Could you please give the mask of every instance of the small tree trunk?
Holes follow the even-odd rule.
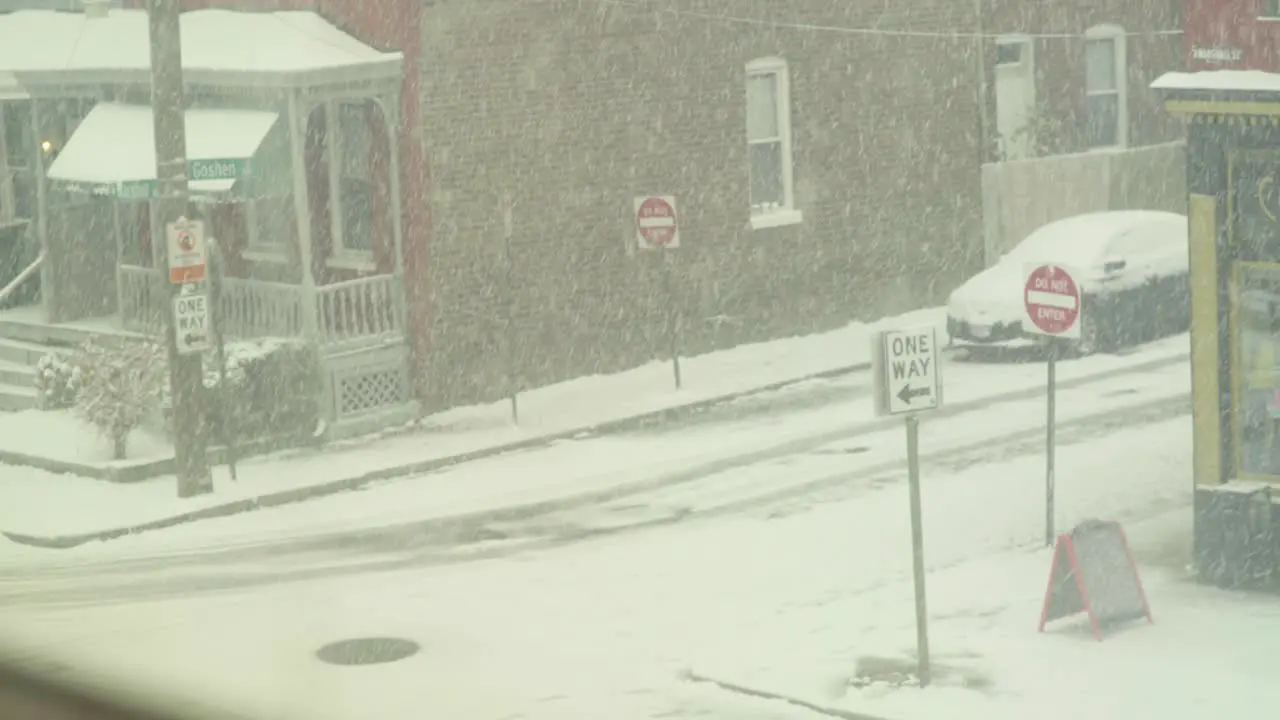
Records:
[[[127,448],[128,432],[114,434],[113,439],[113,453],[114,459],[118,460],[125,459],[127,455]]]

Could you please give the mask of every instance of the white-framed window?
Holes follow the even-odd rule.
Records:
[[[794,203],[791,124],[791,110],[788,67],[785,59],[770,57],[749,62],[746,69],[746,124],[749,159],[751,226],[760,228],[799,223],[802,218]]]
[[[1090,148],[1122,147],[1127,144],[1127,72],[1126,35],[1121,27],[1114,25],[1101,25],[1088,30],[1085,35],[1086,137]]]

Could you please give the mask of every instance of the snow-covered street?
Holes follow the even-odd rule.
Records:
[[[912,644],[905,484],[888,472],[877,482],[815,502],[774,505],[699,522],[679,523],[491,560],[381,572],[356,566],[328,579],[265,584],[183,597],[184,571],[163,573],[174,591],[159,600],[41,608],[5,608],[3,630],[44,652],[64,653],[146,681],[212,695],[262,716],[419,718],[423,704],[454,718],[742,716],[710,687],[687,684],[680,674],[690,671],[836,706],[913,708],[928,718],[936,707],[905,690],[877,700],[840,689],[862,656],[904,661]],[[1144,671],[1132,658],[1147,637],[1159,653],[1184,611],[1161,611],[1207,590],[1183,589],[1175,578],[1185,558],[1186,523],[1147,522],[1189,512],[1189,424],[1184,414],[1077,442],[1064,435],[1059,464],[1059,521],[1064,528],[1098,514],[1130,523],[1159,623],[1101,645],[1085,645],[1074,633],[1034,633],[1048,560],[1042,545],[1043,460],[1036,453],[959,468],[935,461],[924,465],[925,529],[937,663],[981,674],[991,693],[949,690],[944,682],[924,693],[977,708],[964,717],[1016,717],[1036,706],[1038,717],[1078,717],[1080,688],[1106,677],[1110,699],[1127,690],[1115,674],[1127,665],[1080,662],[1081,651],[1107,656],[1118,643],[1134,673]],[[358,635],[405,636],[423,644],[418,657],[382,668],[342,669],[318,664],[311,653],[328,641]],[[1018,652],[1073,655],[1074,667],[1060,660],[1043,668],[1043,684],[1027,685],[1028,663]],[[777,717],[801,717],[804,711],[776,707]],[[1070,669],[1077,683],[1049,683]]]
[[[1065,365],[1058,400],[1058,529],[1098,516],[1128,525],[1158,622],[1089,646],[1071,629],[1034,633],[1049,557],[1042,547],[1044,488],[1042,367],[952,363],[949,383],[963,377],[947,411],[925,420],[921,430],[925,536],[938,684],[926,690],[848,687],[860,666],[909,666],[914,641],[902,426],[868,419],[859,377],[822,381],[742,401],[672,425],[556,443],[350,494],[58,551],[7,547],[0,635],[58,662],[208,697],[240,710],[272,717],[420,718],[423,706],[450,718],[681,717],[798,718],[815,714],[799,706],[740,696],[697,677],[789,696],[813,705],[891,718],[963,718],[1073,717],[1100,709],[1080,688],[1105,683],[1111,708],[1153,681],[1121,678],[1180,635],[1178,621],[1199,623],[1189,638],[1209,638],[1196,604],[1248,601],[1185,584],[1191,488],[1188,377],[1185,363],[1160,361],[1160,344],[1125,358],[1101,357]],[[490,487],[518,488],[521,478],[558,475],[562,494],[604,476],[626,491],[531,511],[496,513]],[[422,645],[417,656],[392,664],[350,669],[320,664],[313,653],[328,642],[356,636],[402,636]],[[1184,672],[1208,672],[1213,657],[1186,651]],[[1172,701],[1162,717],[1179,718],[1198,696]],[[1088,362],[1121,363],[1114,373],[1088,378]],[[983,399],[983,386],[1033,392]],[[503,500],[515,507],[530,500],[513,490]],[[1083,651],[1123,660],[1085,662]],[[826,393],[841,399],[828,405],[812,399]],[[1049,681],[1069,671],[1070,684]]]

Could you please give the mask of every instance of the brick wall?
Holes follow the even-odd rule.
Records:
[[[429,383],[436,403],[449,404],[502,395],[510,366],[521,388],[634,366],[665,354],[663,281],[657,257],[632,251],[632,197],[647,193],[676,194],[681,212],[681,245],[670,280],[683,313],[686,354],[747,342],[816,331],[946,300],[947,292],[982,264],[974,44],[973,40],[855,34],[679,16],[591,0],[438,0],[423,10],[422,131],[432,175],[431,354]],[[804,218],[800,225],[754,231],[749,226],[744,67],[749,59],[782,56],[790,64],[795,196]],[[744,0],[731,4],[734,16],[813,25],[949,32],[977,25],[972,2],[851,0]],[[716,15],[727,12],[716,0],[640,0],[640,5]],[[509,243],[502,208],[512,201]]]
[[[1160,74],[1182,68],[1182,39],[1180,35],[1157,35],[1156,31],[1182,29],[1182,0],[1075,0],[1071,2],[1028,2],[1024,0],[990,0],[984,22],[988,34],[1080,35],[1076,38],[1039,38],[1035,42],[1037,81],[1037,102],[1043,113],[1065,120],[1061,135],[1044,142],[1053,153],[1069,153],[1087,149],[1084,133],[1085,62],[1083,33],[1091,26],[1115,24],[1132,34],[1126,41],[1128,81],[1128,137],[1130,146],[1154,144],[1182,137],[1181,126],[1164,111],[1157,94],[1148,87]],[[989,93],[991,117],[995,118],[995,91]],[[990,61],[994,64],[994,47],[989,50]]]

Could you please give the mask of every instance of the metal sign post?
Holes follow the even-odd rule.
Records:
[[[1056,492],[1055,488],[1056,412],[1056,362],[1058,351],[1058,343],[1051,337],[1048,341],[1047,384],[1046,453],[1046,499],[1045,542],[1046,546],[1052,546],[1055,541],[1056,532],[1055,525],[1055,500]]]
[[[931,681],[925,565],[924,561],[922,509],[919,466],[919,414],[942,407],[942,389],[936,329],[931,326],[878,332],[873,338],[872,355],[875,411],[878,416],[905,416],[914,593],[917,642],[918,678],[921,687],[927,686]]]
[[[519,425],[519,408],[518,401],[519,385],[517,373],[514,330],[515,303],[514,280],[515,276],[513,250],[512,246],[514,201],[510,196],[506,196],[502,204],[504,232],[504,264],[505,268],[504,289],[504,311],[505,315],[503,333],[504,357],[512,425]]]
[[[672,288],[672,270],[675,256],[672,251],[680,247],[679,223],[674,196],[638,196],[633,201],[637,247],[642,250],[657,250],[661,252],[662,271],[662,290],[666,305],[666,322],[676,390],[682,389],[682,378],[679,358],[681,324],[680,309]]]
[[[1046,337],[1047,365],[1046,398],[1047,411],[1046,426],[1046,465],[1045,494],[1046,500],[1045,545],[1054,546],[1056,535],[1055,525],[1056,479],[1055,475],[1056,391],[1056,364],[1061,345],[1058,338],[1079,339],[1081,334],[1082,316],[1082,295],[1075,279],[1078,275],[1069,268],[1048,264],[1035,264],[1027,266],[1025,274],[1023,332]]]
[[[237,470],[237,462],[238,450],[233,432],[229,429],[232,409],[230,401],[231,395],[227,382],[225,340],[221,300],[223,289],[224,257],[216,238],[210,237],[211,257],[211,283],[212,325],[218,369],[220,424],[230,477],[234,481],[238,481]]]

